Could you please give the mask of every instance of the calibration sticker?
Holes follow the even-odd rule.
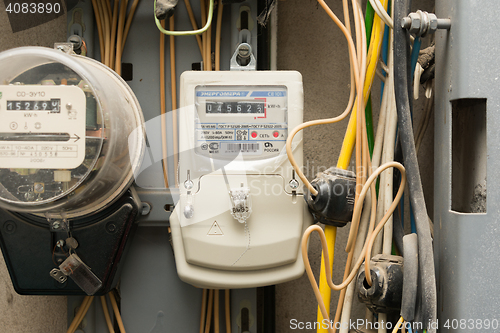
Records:
[[[20,85],[0,85],[0,148],[0,168],[64,169],[75,169],[83,162],[85,155],[85,134],[86,100],[84,92],[78,87],[74,86]]]

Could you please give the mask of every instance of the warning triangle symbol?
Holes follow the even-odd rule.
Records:
[[[208,233],[208,235],[223,235],[223,233],[218,223],[215,221],[211,227]]]

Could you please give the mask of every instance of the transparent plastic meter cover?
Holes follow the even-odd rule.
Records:
[[[133,179],[133,172],[139,165],[143,152],[143,116],[136,98],[126,83],[115,73],[100,63],[89,58],[69,55],[52,49],[36,47],[24,47],[0,53],[0,206],[9,210],[43,215],[49,218],[68,218],[89,215],[110,205],[129,187]]]

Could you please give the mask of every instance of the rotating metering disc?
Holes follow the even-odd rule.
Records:
[[[60,51],[38,47],[23,47],[0,53],[0,145],[0,207],[9,210],[40,215],[50,218],[70,218],[86,216],[109,206],[128,189],[132,182],[134,173],[142,158],[144,149],[143,115],[138,102],[128,85],[114,72],[100,63],[89,58],[66,54]]]

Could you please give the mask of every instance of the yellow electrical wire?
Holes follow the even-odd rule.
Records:
[[[103,312],[108,329],[109,333],[114,333],[114,329],[111,321],[110,316],[108,309],[107,303],[105,297],[106,296],[100,296],[101,303],[103,311]]]
[[[219,311],[219,291],[220,290],[216,289],[214,291],[214,333],[220,333]]]
[[[230,305],[230,291],[231,290],[227,289],[225,291],[225,310],[226,328],[226,333],[231,333],[231,321],[230,316],[231,312]]]
[[[185,4],[193,29],[194,30],[198,30],[196,20],[189,0],[184,0]],[[202,41],[200,35],[198,34],[195,35],[200,51],[201,55],[202,53],[202,58],[204,58],[203,51]]]
[[[110,66],[111,50],[111,25],[109,16],[107,12],[107,7],[106,3],[109,1],[105,0],[97,0],[101,5],[102,18],[104,19],[104,41],[105,45],[104,60],[104,64],[109,67]]]
[[[372,37],[371,35],[370,49],[368,53],[369,59],[363,94],[366,101],[370,92],[374,77],[381,48],[383,33],[383,25],[379,16],[374,17]],[[347,169],[350,163],[351,156],[355,141],[356,135],[356,122],[357,118],[356,107],[359,103],[356,103],[350,117],[344,140],[338,162],[337,167],[341,169]],[[325,226],[325,233],[329,250],[335,246],[335,237],[332,237],[332,232],[327,229],[336,227],[329,226]],[[334,321],[338,322],[340,317],[346,290],[342,290],[338,302],[337,309]],[[331,293],[330,289],[320,283],[320,291],[326,304],[330,305]],[[353,245],[349,244],[347,248],[349,253],[344,274],[344,280],[349,269],[352,261],[353,251],[349,248]],[[324,259],[322,254],[322,264],[320,276],[324,275]],[[372,206],[376,206],[376,196],[372,194]],[[355,238],[350,236],[348,240],[354,244]],[[388,0],[383,0],[386,9]],[[354,229],[351,224],[351,231],[357,228],[357,223]],[[375,210],[372,207],[372,212]],[[334,267],[330,266],[331,270]],[[346,17],[346,23],[348,22]]]
[[[119,0],[114,0],[113,9],[112,20],[111,41],[111,49],[110,53],[111,55],[110,64],[110,68],[113,69],[115,68],[116,54],[115,54],[117,27],[118,20],[119,4]]]
[[[86,296],[83,301],[78,311],[69,327],[67,331],[67,333],[74,333],[78,327],[88,311],[93,300],[94,296]]]
[[[167,142],[166,124],[164,118],[166,107],[165,84],[165,35],[160,33],[160,92],[160,110],[162,146],[162,166],[164,178],[164,183],[166,188],[169,188],[168,173],[168,162],[167,158],[168,154],[166,142]],[[165,26],[165,20],[161,21],[162,26]]]
[[[174,153],[174,170],[177,170],[178,166],[179,155],[178,148],[178,131],[177,108],[177,92],[176,69],[175,41],[175,36],[170,34],[170,62],[171,82],[172,116],[173,132],[172,130]],[[175,23],[174,16],[171,16],[169,22],[170,22],[169,26],[171,31],[175,31]],[[178,186],[178,177],[175,177],[175,185]]]
[[[347,169],[350,163],[353,148],[355,143],[356,129],[357,108],[355,107],[352,112],[348,125],[337,165],[338,168]],[[377,63],[380,53],[382,37],[379,32],[376,36],[376,38],[373,43],[370,44],[370,47],[377,45],[378,52],[373,52],[369,61],[367,71],[367,75],[363,92],[365,102],[367,100],[369,95],[377,67]],[[380,26],[382,23],[379,16],[374,16],[374,27]],[[388,0],[382,0],[385,8],[387,8]]]
[[[123,35],[122,42],[121,41],[122,49],[122,53],[124,48],[128,35],[136,9],[138,5],[140,0],[134,0],[134,1],[131,6],[126,22]]]
[[[102,27],[101,19],[100,18],[99,7],[97,4],[96,0],[92,0],[92,3],[98,31],[100,49],[100,53],[101,61],[105,60],[104,59],[104,48],[105,50],[104,41]]]
[[[392,332],[393,333],[397,333],[399,329],[403,323],[404,319],[405,318],[401,317],[400,318],[397,323]]]
[[[208,306],[206,318],[205,333],[209,333],[210,331],[212,314],[214,290],[213,289],[209,289],[208,294]]]
[[[203,289],[202,296],[201,312],[200,323],[200,328],[199,333],[204,333],[204,329],[206,317],[207,296],[207,289]]]
[[[115,70],[118,75],[121,75],[121,62],[122,52],[123,32],[125,21],[126,12],[127,8],[128,0],[120,0],[121,5],[120,10],[118,22],[117,35],[116,55],[115,66]]]
[[[218,71],[220,70],[220,55],[221,33],[222,22],[223,8],[223,4],[222,0],[219,0],[218,6],[217,20],[216,27],[216,31],[215,52],[215,70]]]
[[[116,320],[120,329],[120,332],[122,333],[126,333],[123,322],[121,316],[113,291],[112,291],[107,294],[109,297],[112,305]]]
[[[334,290],[341,290],[347,287],[354,278],[363,261],[368,248],[372,246],[378,233],[381,231],[385,224],[396,208],[403,193],[406,182],[406,175],[404,167],[400,163],[394,162],[389,162],[379,167],[369,178],[363,187],[358,201],[355,205],[352,219],[359,218],[361,211],[364,199],[368,190],[378,175],[386,169],[392,167],[398,168],[401,172],[401,183],[397,194],[388,210],[377,226],[374,231],[369,234],[360,256],[357,262],[348,277],[339,285],[335,285],[331,279],[332,277],[330,266],[325,265],[327,278],[327,282],[330,288]],[[307,228],[302,238],[301,247],[302,253],[307,275],[324,318],[329,321],[329,314],[326,309],[324,302],[313,273],[310,264],[307,251],[307,245],[311,233],[315,231],[319,233],[322,246],[322,251],[327,262],[329,261],[329,254],[327,251],[327,240],[323,231],[318,225],[314,225]],[[333,333],[333,329],[329,327],[328,332]]]

